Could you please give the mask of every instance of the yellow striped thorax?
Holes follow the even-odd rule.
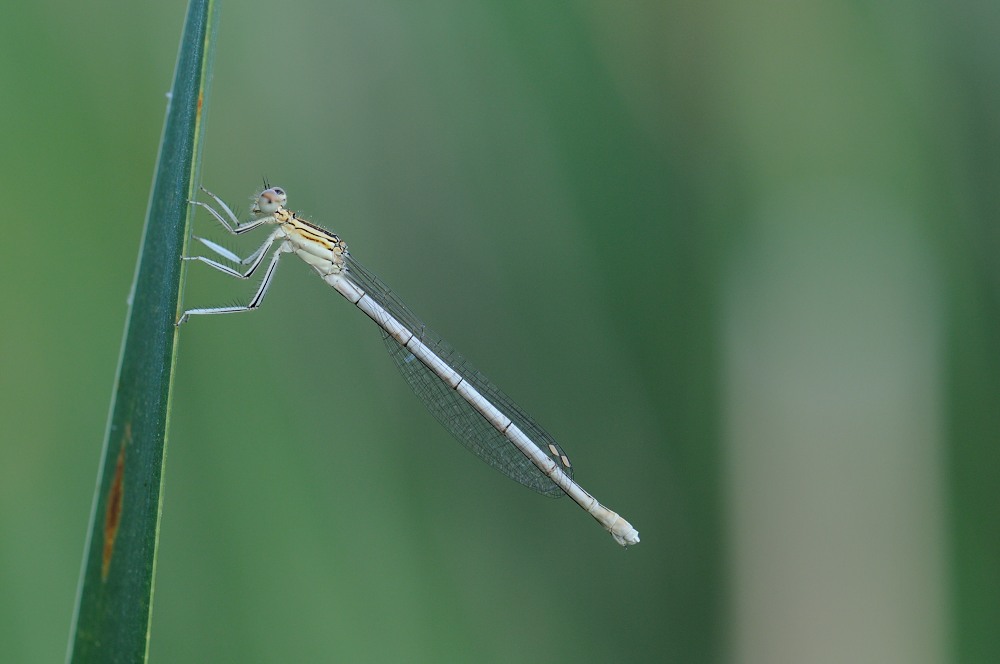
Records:
[[[288,197],[280,186],[263,190],[258,196],[252,208],[252,212],[271,216],[291,245],[291,250],[323,276],[340,273],[344,268],[344,255],[348,251],[346,243],[337,235],[315,224],[298,217],[296,213],[284,207]]]

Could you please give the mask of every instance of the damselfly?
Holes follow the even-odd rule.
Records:
[[[285,206],[287,199],[284,189],[266,186],[252,205],[253,219],[243,223],[220,198],[202,188],[220,210],[199,201],[190,202],[208,211],[229,232],[238,236],[263,226],[273,228],[264,243],[245,259],[216,243],[200,237],[195,238],[220,257],[242,268],[235,268],[200,255],[184,259],[202,262],[232,277],[248,279],[258,270],[275,244],[259,287],[247,305],[186,310],[177,322],[178,326],[194,315],[239,313],[257,309],[267,292],[282,254],[293,253],[307,263],[330,285],[379,325],[389,352],[407,382],[441,424],[472,452],[511,478],[546,496],[568,495],[602,525],[623,547],[639,543],[638,532],[622,517],[602,505],[572,479],[573,469],[565,452],[543,428],[412,313],[384,283],[352,257],[341,237],[299,217]]]

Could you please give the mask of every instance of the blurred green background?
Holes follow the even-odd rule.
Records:
[[[193,320],[180,335],[150,648],[153,662],[397,661],[956,662],[1000,662],[1000,337],[997,209],[1000,202],[1000,10],[995,2],[736,3],[457,1],[313,2],[229,2],[223,10],[203,172],[205,185],[244,209],[262,176],[289,189],[292,207],[335,231],[421,315],[564,443],[584,486],[638,527],[643,543],[625,553],[569,500],[548,501],[495,473],[454,443],[408,392],[369,322],[296,261],[284,261],[265,307],[258,314]],[[0,662],[52,662],[63,658],[131,281],[184,10],[183,3],[37,3],[8,6],[0,49],[0,173],[11,200],[0,280],[3,324],[0,328]],[[194,264],[186,288],[189,307],[245,300],[253,288]],[[244,252],[253,242],[233,244],[200,215],[195,228]]]

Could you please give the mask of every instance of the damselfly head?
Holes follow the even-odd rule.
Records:
[[[253,214],[272,214],[282,207],[283,207],[287,200],[287,196],[284,190],[279,187],[271,187],[263,191],[259,194],[252,207]]]

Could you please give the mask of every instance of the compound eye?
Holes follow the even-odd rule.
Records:
[[[277,211],[285,201],[286,197],[283,191],[278,188],[272,188],[264,191],[259,195],[255,205],[256,211],[265,214],[271,214]]]

